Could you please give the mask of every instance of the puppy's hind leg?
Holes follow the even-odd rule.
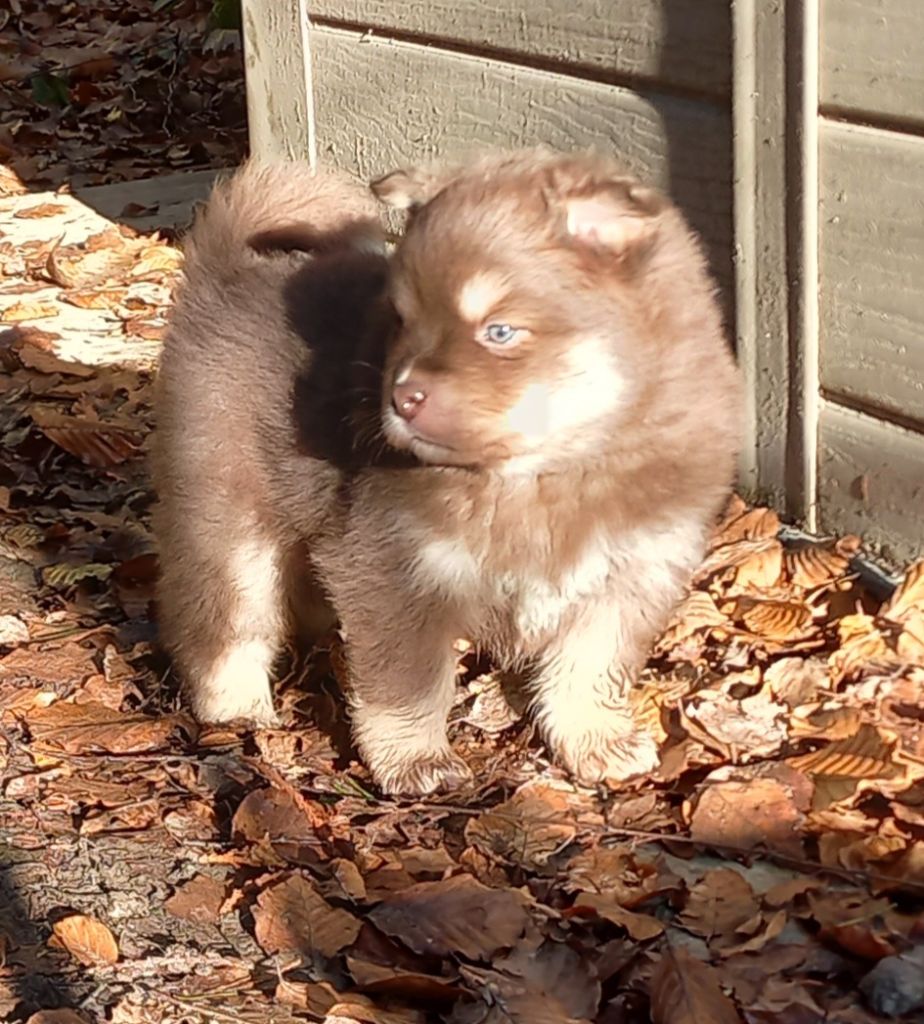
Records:
[[[286,628],[282,572],[283,557],[276,542],[255,533],[226,539],[211,550],[211,557],[186,557],[176,551],[166,555],[161,585],[161,621],[165,644],[170,649],[179,668],[196,717],[205,722],[226,722],[240,718],[263,727],[279,723],[272,702],[270,674]]]

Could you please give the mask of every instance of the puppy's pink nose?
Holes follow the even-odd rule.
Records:
[[[403,383],[395,385],[393,392],[393,406],[398,415],[408,421],[412,420],[420,411],[426,400],[426,393],[416,381],[409,380]]]

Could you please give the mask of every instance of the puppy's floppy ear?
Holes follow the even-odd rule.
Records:
[[[387,206],[401,210],[415,210],[430,200],[440,189],[445,182],[445,177],[429,169],[414,168],[396,170],[372,182],[370,188],[374,195]]]
[[[657,228],[658,216],[665,206],[665,200],[657,191],[628,179],[620,179],[598,184],[560,197],[559,202],[562,209],[567,234],[575,240],[608,250],[617,255],[625,254],[653,237]]]

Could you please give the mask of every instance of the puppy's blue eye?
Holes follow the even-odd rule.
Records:
[[[502,345],[508,344],[515,338],[518,333],[517,329],[508,324],[490,324],[485,329],[485,335],[487,340],[493,344]]]

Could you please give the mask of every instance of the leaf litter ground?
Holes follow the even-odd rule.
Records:
[[[151,372],[181,257],[169,242],[108,224],[66,195],[26,195],[11,172],[0,195],[0,313],[9,325],[0,339],[0,808],[0,1018],[37,1024],[237,1021],[492,1024],[511,1021],[685,1024],[852,1024],[924,1015],[924,562],[910,566],[894,593],[880,593],[855,572],[859,541],[793,542],[770,510],[730,503],[693,590],[661,640],[637,691],[637,715],[660,738],[661,766],[655,776],[617,789],[577,790],[549,760],[525,718],[519,690],[459,641],[460,671],[451,735],[480,780],[474,790],[417,802],[381,799],[351,752],[339,686],[343,658],[335,635],[302,660],[290,653],[277,693],[285,728],[257,733],[198,727],[185,712],[155,641],[153,587],[156,576],[145,454],[151,431]]]
[[[238,10],[233,0],[36,0],[7,0],[0,11],[0,160],[31,186],[47,189],[67,183],[73,188],[145,177],[173,170],[203,169],[237,164],[246,148],[245,94],[243,89]]]

